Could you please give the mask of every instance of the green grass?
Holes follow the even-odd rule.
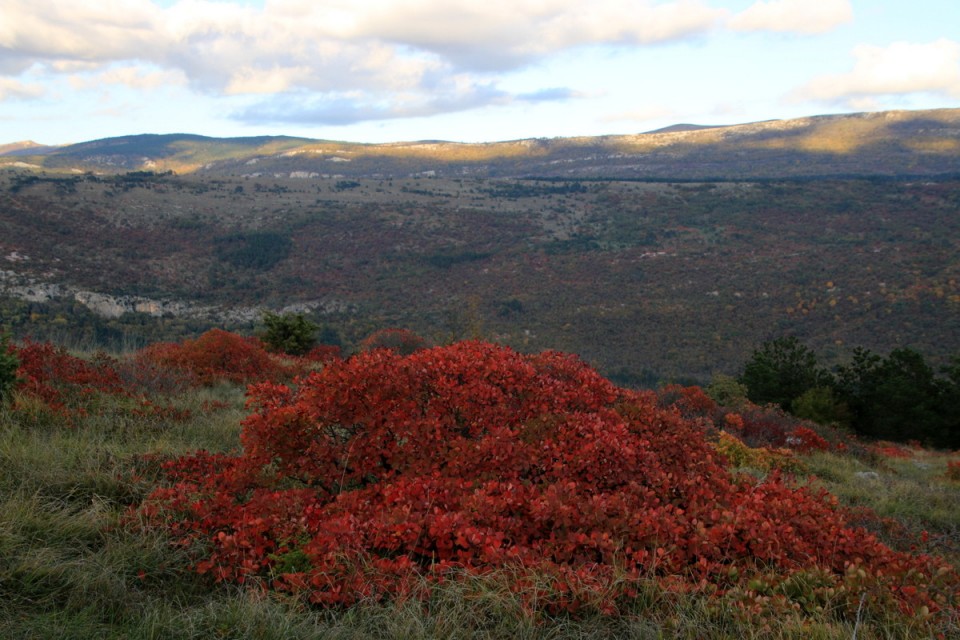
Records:
[[[852,637],[855,620],[790,616],[751,623],[741,620],[732,608],[702,596],[669,594],[651,582],[615,616],[588,612],[578,617],[531,614],[501,576],[472,577],[442,585],[424,585],[425,597],[401,602],[367,603],[344,610],[312,608],[300,600],[253,586],[216,585],[190,571],[187,554],[171,545],[162,531],[136,530],[123,525],[124,514],[151,490],[156,480],[149,477],[131,478],[139,455],[149,453],[177,454],[199,449],[230,452],[238,447],[243,398],[238,388],[227,387],[189,391],[172,401],[179,407],[194,409],[191,420],[173,424],[107,411],[70,427],[39,411],[0,410],[0,638],[246,639],[347,638],[508,638],[512,639],[637,638],[808,638],[829,640]],[[876,505],[885,512],[942,532],[958,524],[959,487],[936,480],[946,460],[931,457],[929,468],[898,460],[876,469],[881,475],[875,486],[856,482],[855,472],[870,469],[849,458],[822,455],[809,458],[808,464],[844,502]],[[925,638],[931,631],[900,620],[873,619],[867,611],[857,630],[858,639]],[[226,401],[230,407],[213,412],[204,411],[205,402]]]
[[[880,527],[875,530],[888,545],[907,550],[914,545],[922,551],[936,553],[947,558],[955,565],[960,566],[960,483],[946,479],[947,461],[960,459],[960,454],[939,454],[918,450],[911,459],[880,458],[871,463],[850,457],[827,453],[816,453],[804,458],[805,465],[816,478],[817,483],[839,498],[843,505],[869,508],[882,518],[892,518],[903,528],[892,532],[889,527]],[[929,536],[929,543],[924,544],[918,539],[925,530]]]

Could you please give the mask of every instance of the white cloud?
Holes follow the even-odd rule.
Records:
[[[599,121],[608,123],[629,122],[643,123],[660,120],[667,118],[672,118],[677,116],[677,112],[663,105],[654,105],[629,111],[609,114],[601,117]]]
[[[10,78],[0,77],[0,101],[11,99],[31,99],[41,97],[45,92],[42,86],[34,84],[27,84],[15,79]]]
[[[21,69],[33,63],[74,63],[138,61],[182,69],[195,85],[216,91],[268,91],[271,85],[284,89],[293,85],[322,86],[336,83],[315,81],[316,76],[336,75],[330,67],[334,63],[360,75],[357,81],[385,82],[399,74],[413,83],[440,65],[455,72],[514,68],[555,52],[584,45],[611,44],[641,45],[675,40],[710,31],[728,12],[708,6],[703,0],[595,0],[589,5],[578,0],[330,0],[321,3],[305,0],[268,0],[262,8],[201,0],[183,0],[165,9],[146,0],[102,0],[86,3],[57,0],[4,0],[4,19],[0,27],[0,59],[18,62]],[[276,72],[287,79],[266,81],[261,75]]]
[[[861,45],[852,50],[855,61],[853,70],[848,73],[822,76],[813,80],[792,94],[791,98],[798,100],[813,100],[827,102],[845,102],[852,105],[868,103],[870,97],[889,96],[916,93],[936,93],[960,98],[960,42],[944,39],[940,39],[933,42],[922,44],[897,42],[885,47]]]
[[[765,31],[813,34],[826,32],[853,20],[853,10],[849,0],[760,0],[730,19],[728,24],[732,29],[742,31]]]
[[[64,0],[2,0],[4,18],[0,25],[0,72],[12,77],[31,69],[31,75],[66,75],[76,90],[92,90],[102,84],[148,89],[163,83],[188,83],[196,91],[214,95],[279,95],[304,102],[305,107],[290,106],[291,114],[308,113],[324,117],[351,91],[367,97],[347,117],[411,117],[444,109],[459,110],[503,101],[569,99],[566,90],[542,90],[525,97],[493,90],[495,73],[517,69],[564,50],[591,45],[641,46],[699,36],[716,27],[729,12],[709,6],[709,0],[532,0],[268,0],[261,7],[203,0],[181,0],[165,8],[146,0],[102,0],[86,3]],[[270,102],[270,108],[255,110],[287,117],[288,109]]]
[[[88,62],[76,60],[56,60],[48,64],[50,68],[57,73],[72,74],[90,71],[95,71],[104,67],[104,63],[98,62]]]
[[[272,95],[281,97],[244,112],[244,117],[261,114],[282,119],[303,117],[360,119],[405,117],[519,101],[567,100],[573,95],[567,89],[546,89],[525,95],[496,90],[499,74],[531,66],[555,54],[590,46],[637,47],[698,38],[725,27],[741,30],[785,30],[803,33],[824,31],[851,18],[849,0],[770,0],[757,3],[733,18],[720,0],[403,0],[265,0],[262,6],[209,0],[182,0],[162,6],[148,0],[1,0],[3,17],[0,23],[0,72],[11,80],[28,71],[31,82],[66,75],[74,89],[90,91],[101,85],[121,85],[141,91],[168,84],[188,84],[193,91],[217,96]],[[348,112],[343,111],[346,95],[363,96]]]
[[[245,66],[238,69],[231,74],[224,91],[228,95],[255,94],[272,94],[285,92],[293,87],[297,82],[297,78],[309,74],[309,70],[304,68],[289,67],[285,68],[277,67],[263,69],[250,66]]]
[[[101,72],[90,75],[84,74],[76,74],[70,77],[70,83],[73,88],[81,90],[100,88],[107,86],[123,86],[135,89],[148,90],[169,86],[183,85],[187,82],[184,74],[178,70],[161,70],[139,66],[123,66],[111,68]]]
[[[0,31],[0,48],[6,57],[40,60],[106,61],[136,57],[147,58],[156,56],[163,43],[163,37],[158,32],[161,10],[145,0],[104,0],[96,2],[66,2],[54,0],[4,0],[4,18]]]
[[[486,69],[502,69],[520,65],[548,54],[583,45],[610,44],[643,45],[670,41],[708,32],[728,13],[724,10],[713,8],[698,0],[679,0],[664,2],[637,0],[594,0],[588,3],[577,0],[373,0],[358,5],[364,8],[349,19],[342,10],[340,24],[349,25],[344,33],[355,36],[374,37],[433,53],[461,68]]]

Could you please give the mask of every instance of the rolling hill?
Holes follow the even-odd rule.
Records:
[[[364,144],[285,137],[215,138],[184,134],[126,136],[38,150],[33,156],[28,148],[0,152],[0,166],[20,161],[50,170],[113,173],[138,170],[167,171],[215,176],[315,174],[359,178],[406,177],[424,174],[449,177],[518,177],[653,179],[749,179],[754,178],[886,175],[936,175],[960,172],[960,108],[928,111],[906,111],[823,116],[728,126],[677,125],[649,133],[588,138],[533,139],[477,144],[430,141],[384,144]]]
[[[783,334],[798,335],[830,361],[843,360],[857,344],[883,352],[898,346],[914,346],[940,364],[960,350],[960,110],[827,117],[585,140],[537,140],[479,145],[441,143],[354,145],[289,138],[212,139],[199,136],[130,136],[58,148],[41,156],[3,155],[9,169],[0,173],[0,308],[2,323],[19,335],[64,336],[116,344],[192,334],[215,324],[251,331],[262,309],[306,311],[349,346],[383,326],[406,326],[437,342],[478,335],[526,350],[558,349],[577,353],[622,383],[637,384],[735,371],[758,342]]]

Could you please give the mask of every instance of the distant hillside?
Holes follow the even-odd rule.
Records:
[[[216,138],[185,134],[124,136],[49,149],[22,143],[5,147],[0,174],[0,323],[21,335],[66,335],[123,344],[131,334],[147,340],[190,334],[213,323],[249,330],[263,308],[307,311],[351,344],[381,327],[405,326],[439,342],[456,337],[481,336],[527,350],[558,349],[578,353],[624,384],[733,371],[758,342],[787,333],[803,338],[829,361],[858,344],[881,352],[912,345],[940,365],[960,350],[960,109],[816,117],[709,128],[690,125],[639,135],[466,144],[433,141],[369,145],[286,137]]]
[[[925,111],[904,111],[824,116],[726,126],[676,125],[644,134],[577,138],[537,139],[471,144],[434,141],[385,144],[361,144],[287,137],[215,138],[186,134],[126,136],[55,148],[13,150],[16,156],[0,155],[0,166],[21,161],[51,170],[114,173],[143,170],[227,176],[394,178],[422,175],[456,177],[695,180],[835,176],[960,175],[960,108]]]
[[[266,155],[280,154],[314,142],[307,139],[282,136],[269,136],[238,138],[216,138],[187,134],[143,134],[90,141],[57,148],[32,161],[48,169],[118,173],[137,170],[172,171],[179,173],[191,173],[211,166],[216,163]]]
[[[32,141],[22,141],[18,142],[10,143],[0,145],[0,157],[5,156],[42,155],[55,151],[59,147],[41,145]]]
[[[759,342],[785,333],[801,337],[830,363],[858,344],[883,353],[901,345],[917,348],[939,366],[960,349],[960,178],[812,178],[713,182],[535,180],[421,176],[395,179],[224,177],[201,172],[183,176],[142,171],[110,176],[53,174],[14,169],[0,172],[0,323],[18,334],[119,343],[192,335],[213,324],[251,331],[261,309],[307,311],[350,345],[383,327],[407,327],[437,342],[479,336],[526,350],[556,349],[577,353],[623,384],[645,384],[691,376],[706,380],[714,370],[732,373]]]

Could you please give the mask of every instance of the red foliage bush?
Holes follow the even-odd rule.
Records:
[[[809,453],[813,451],[827,451],[831,449],[830,444],[820,435],[808,427],[797,427],[786,440],[787,446],[799,453]]]
[[[753,406],[744,408],[741,412],[743,420],[742,432],[738,434],[745,442],[754,447],[760,446],[776,448],[787,447],[790,435],[797,427],[797,420],[778,408]]]
[[[111,394],[121,394],[125,392],[125,388],[114,366],[116,361],[103,354],[98,354],[92,362],[70,355],[65,349],[48,343],[38,343],[28,339],[15,351],[20,364],[16,375],[20,378],[18,387],[21,392],[40,400],[53,411],[65,416],[74,414],[83,415],[89,410],[98,393]]]
[[[113,367],[113,361],[105,355],[100,356],[92,362],[70,355],[64,348],[47,343],[38,343],[27,339],[17,350],[16,354],[20,364],[17,374],[20,379],[20,389],[31,395],[39,398],[55,409],[65,408],[67,403],[75,403],[93,392],[118,393],[124,389],[119,376]]]
[[[129,401],[120,404],[132,415],[178,421],[189,418],[189,411],[156,404],[140,391],[139,378],[135,373],[141,367],[133,367],[103,353],[96,353],[91,361],[71,355],[63,348],[47,343],[37,343],[28,339],[15,351],[20,364],[18,371],[19,391],[26,396],[37,399],[49,410],[71,423],[76,418],[101,411],[104,407],[100,401],[102,396],[124,397]],[[116,407],[115,401],[108,406]]]
[[[313,363],[328,364],[342,359],[342,351],[339,346],[331,345],[318,345],[302,356],[302,359],[308,362]]]
[[[888,442],[881,441],[868,448],[878,455],[888,458],[903,459],[909,459],[914,457],[913,452],[905,447]]]
[[[662,406],[672,406],[680,410],[681,414],[688,418],[699,417],[706,418],[715,417],[720,408],[716,401],[711,398],[698,386],[684,386],[676,384],[669,384],[658,390],[659,400]]]
[[[363,340],[360,345],[360,350],[364,352],[379,349],[388,349],[403,355],[408,355],[429,346],[428,342],[420,336],[407,329],[387,328],[375,332]]]
[[[657,391],[660,406],[676,408],[686,418],[699,421],[704,427],[728,431],[750,446],[756,448],[780,449],[787,448],[801,454],[816,451],[826,451],[831,449],[831,444],[824,436],[811,428],[809,423],[792,416],[773,406],[760,407],[746,402],[734,413],[719,405],[698,386],[686,387],[678,385],[668,385]],[[818,429],[829,434],[839,448],[847,446],[841,441],[846,437],[835,429],[818,425]]]
[[[960,461],[949,461],[947,464],[947,469],[945,473],[945,477],[950,480],[955,481],[960,481]]]
[[[277,358],[268,353],[257,338],[245,337],[219,329],[211,329],[194,340],[188,340],[178,343],[158,343],[148,346],[140,352],[140,357],[147,362],[179,371],[190,378],[194,383],[207,386],[222,381],[244,384],[281,377],[290,374]]]
[[[631,581],[657,575],[672,588],[698,589],[709,583],[717,594],[741,594],[745,606],[755,603],[757,575],[767,576],[763,589],[815,571],[823,574],[820,584],[855,610],[861,590],[870,589],[877,603],[912,613],[924,606],[935,612],[956,603],[957,574],[931,558],[893,552],[864,530],[847,527],[845,514],[830,495],[788,486],[776,473],[763,482],[732,476],[704,437],[703,429],[674,408],[659,406],[656,394],[618,389],[574,357],[556,353],[525,356],[491,344],[469,342],[402,355],[381,349],[334,363],[302,380],[297,389],[267,382],[249,388],[250,416],[244,421],[242,456],[199,454],[166,463],[173,485],[157,490],[140,509],[148,520],[171,528],[175,538],[193,549],[198,541],[210,551],[195,567],[219,580],[243,581],[253,576],[268,578],[277,589],[306,593],[314,603],[337,604],[407,594],[420,576],[443,581],[451,570],[482,572],[500,568],[515,572],[519,591],[530,573],[552,577],[556,592],[551,607],[573,610],[587,601],[608,609],[631,594]]]

